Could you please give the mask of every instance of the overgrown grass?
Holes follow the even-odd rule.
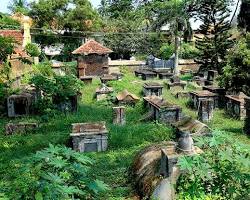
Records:
[[[95,163],[90,172],[98,179],[102,180],[110,186],[110,190],[104,194],[100,195],[100,199],[118,200],[127,199],[133,196],[134,192],[128,180],[128,171],[136,152],[137,152],[147,145],[165,140],[169,140],[173,138],[172,129],[165,125],[154,123],[141,122],[140,120],[143,114],[142,100],[134,107],[126,107],[126,126],[117,126],[112,124],[112,107],[97,103],[94,97],[95,90],[101,82],[96,78],[91,85],[85,85],[82,91],[83,97],[78,112],[70,114],[57,114],[48,117],[46,122],[40,116],[36,116],[24,118],[13,119],[0,119],[0,194],[5,182],[12,182],[8,174],[15,173],[15,167],[26,157],[45,147],[48,147],[49,143],[69,145],[71,128],[71,123],[97,121],[106,121],[109,132],[109,147],[107,152],[89,153],[87,154],[94,159]],[[209,125],[213,128],[225,131],[227,135],[232,135],[237,139],[249,143],[249,141],[246,136],[242,134],[242,130],[243,122],[225,117],[223,110],[215,111],[214,117]],[[4,134],[4,125],[10,121],[16,122],[19,121],[34,121],[40,123],[40,127],[34,134],[6,136]],[[114,81],[110,83],[116,93],[125,89],[137,95],[141,95],[142,86],[145,81],[135,78],[134,75],[126,70],[124,70],[125,76],[121,81]],[[176,99],[169,90],[164,89],[164,98],[173,103],[180,105],[185,113],[195,118],[197,115],[195,111],[186,107],[187,99]]]

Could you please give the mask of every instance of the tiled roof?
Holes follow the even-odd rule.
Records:
[[[102,55],[112,53],[113,51],[105,47],[99,43],[94,40],[90,40],[88,41],[84,44],[72,52],[72,54],[84,54],[82,55],[97,54]]]
[[[122,101],[127,98],[129,97],[134,100],[138,101],[139,99],[140,98],[135,95],[131,93],[126,90],[123,91],[116,96],[116,97],[118,101]]]
[[[22,44],[23,40],[23,35],[21,31],[19,30],[0,30],[0,35],[4,37],[11,37],[20,45]]]

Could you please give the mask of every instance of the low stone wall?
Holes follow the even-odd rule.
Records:
[[[5,133],[6,135],[10,135],[24,133],[28,133],[34,131],[38,128],[38,124],[36,123],[23,123],[25,122],[21,123],[22,122],[18,123],[10,123],[6,124],[5,129]]]

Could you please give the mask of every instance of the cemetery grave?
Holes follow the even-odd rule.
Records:
[[[222,118],[223,112],[215,110],[213,114],[214,116],[207,125],[196,120],[198,116],[197,112],[186,107],[187,98],[182,98],[176,99],[169,90],[162,89],[162,98],[169,103],[164,103],[161,98],[158,102],[153,101],[150,105],[154,105],[161,110],[162,105],[174,105],[186,115],[191,115],[188,118],[184,117],[175,125],[176,130],[167,123],[159,124],[152,122],[142,122],[140,120],[144,112],[143,101],[138,99],[141,95],[142,88],[146,84],[150,84],[150,81],[142,81],[134,76],[131,72],[124,71],[124,78],[120,81],[111,81],[110,85],[117,94],[124,90],[133,91],[133,95],[131,96],[129,92],[122,92],[120,96],[125,97],[134,97],[138,103],[133,107],[125,105],[126,118],[123,107],[108,107],[96,104],[96,100],[93,96],[100,85],[100,79],[94,78],[92,84],[84,86],[82,90],[84,94],[83,98],[79,101],[79,110],[75,113],[68,113],[66,118],[64,114],[56,114],[56,117],[50,116],[48,122],[39,120],[40,127],[34,134],[10,137],[2,135],[0,137],[10,145],[17,141],[16,145],[12,145],[7,150],[1,143],[1,147],[4,151],[1,154],[1,161],[5,163],[3,169],[7,168],[10,162],[9,158],[18,153],[15,157],[17,163],[20,159],[27,154],[40,149],[46,146],[50,143],[57,144],[67,144],[69,139],[73,139],[73,148],[79,151],[107,150],[99,153],[87,153],[96,160],[96,164],[90,169],[92,173],[112,187],[112,192],[100,194],[100,198],[104,199],[113,198],[133,197],[134,191],[132,185],[127,183],[129,179],[127,169],[132,165],[135,154],[150,145],[162,143],[164,141],[168,141],[164,145],[160,145],[160,148],[157,147],[156,157],[152,157],[152,161],[148,160],[145,156],[143,163],[152,162],[148,167],[148,176],[144,177],[151,179],[151,171],[156,164],[161,161],[161,149],[163,153],[163,160],[166,160],[167,152],[175,147],[175,143],[170,142],[177,136],[174,134],[180,135],[188,133],[193,135],[206,135],[214,128],[218,128],[225,131],[234,138],[238,139],[244,143],[249,143],[245,136],[236,134],[235,128],[241,128],[243,122],[232,119],[224,118],[223,126],[219,124],[217,118]],[[105,120],[107,127],[102,130],[91,126]],[[2,129],[9,119],[1,119],[1,127]],[[158,191],[156,185],[144,189],[149,192],[154,188]],[[87,123],[90,128],[86,129],[76,128],[83,126]],[[163,80],[157,80],[156,83],[163,84]],[[31,116],[26,119],[38,118],[35,116]],[[166,174],[164,166],[161,173]],[[14,122],[19,122],[21,119],[16,118]],[[136,82],[136,87],[129,83]],[[87,143],[91,147],[84,147]],[[109,145],[100,146],[100,143]],[[72,130],[71,123],[74,127]],[[158,179],[157,173],[155,178]],[[116,186],[111,186],[115,183]]]

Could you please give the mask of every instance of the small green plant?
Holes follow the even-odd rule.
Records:
[[[249,173],[250,166],[249,157],[249,146],[240,143],[228,137],[223,133],[216,131],[212,137],[206,137],[198,138],[196,144],[204,150],[204,153],[191,157],[185,156],[180,159],[178,163],[180,169],[186,172],[179,180],[178,187],[179,192],[194,199],[200,196],[209,195],[217,195],[226,199],[247,199],[249,194],[248,192],[250,188]]]
[[[165,43],[165,45],[164,43],[160,49],[160,54],[161,58],[165,59],[166,60],[167,60],[171,57],[174,52],[174,46],[171,44]]]
[[[183,43],[181,46],[180,53],[180,57],[183,59],[192,59],[196,58],[199,54],[199,50],[193,45],[188,43]]]
[[[26,52],[32,57],[36,57],[40,56],[41,52],[39,48],[36,44],[32,43],[28,43],[25,47]]]
[[[33,155],[25,162],[20,165],[16,174],[14,174],[14,180],[11,185],[11,187],[5,188],[5,194],[11,199],[49,199],[59,199],[63,200],[74,199],[90,199],[95,197],[100,192],[107,190],[108,186],[103,182],[88,174],[89,169],[93,164],[93,160],[82,154],[62,146],[54,146],[50,144],[48,148],[40,151]]]

